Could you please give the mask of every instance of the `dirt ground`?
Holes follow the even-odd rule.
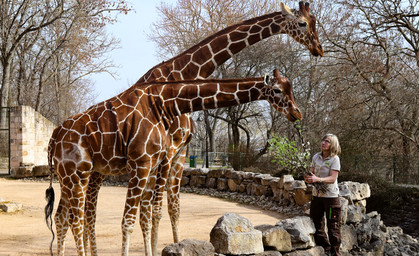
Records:
[[[0,197],[5,200],[23,204],[23,210],[12,214],[0,213],[0,256],[11,255],[49,255],[49,246],[52,236],[45,223],[43,210],[46,203],[44,196],[49,183],[43,182],[0,179]],[[179,228],[181,240],[188,238],[209,241],[209,234],[219,217],[228,212],[234,212],[250,220],[253,225],[266,224],[274,224],[284,217],[277,213],[261,210],[257,208],[201,195],[181,193],[181,211]],[[99,195],[97,223],[97,235],[99,255],[119,255],[121,250],[121,230],[120,226],[125,198],[126,188],[122,187],[103,187]],[[172,233],[165,200],[162,220],[159,229],[159,253],[167,245],[172,243]],[[131,239],[130,250],[131,255],[144,255],[143,241],[140,227],[137,223]],[[76,255],[75,247],[71,232],[68,232],[65,255]],[[59,183],[54,183],[56,197],[54,211],[59,200]],[[54,253],[56,245],[54,241]]]

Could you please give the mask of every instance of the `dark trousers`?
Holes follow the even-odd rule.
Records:
[[[332,255],[336,255],[340,256],[339,248],[341,243],[340,224],[340,215],[341,209],[340,202],[339,198],[332,198],[314,197],[311,203],[310,212],[310,216],[314,223],[316,230],[314,236],[316,244],[323,247],[326,251],[330,251]],[[325,219],[326,219],[328,232],[328,237],[325,231]],[[326,218],[324,218],[325,214]]]

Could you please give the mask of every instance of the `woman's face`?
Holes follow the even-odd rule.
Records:
[[[331,145],[330,140],[330,139],[331,138],[328,137],[324,138],[321,142],[321,148],[322,152],[329,152],[330,150]]]

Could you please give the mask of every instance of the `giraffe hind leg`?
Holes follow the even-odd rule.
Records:
[[[66,235],[68,231],[69,226],[71,223],[69,211],[69,202],[67,197],[65,194],[61,193],[61,198],[59,202],[57,210],[54,218],[56,227],[57,235],[57,254],[61,256],[62,255],[64,255],[65,249],[65,241]]]
[[[93,172],[91,176],[89,182],[86,195],[85,216],[85,220],[84,241],[85,249],[87,249],[88,242],[90,241],[90,247],[91,255],[94,256],[98,255],[97,248],[97,243],[95,229],[96,215],[98,195],[100,188],[103,183],[105,176],[97,172]]]

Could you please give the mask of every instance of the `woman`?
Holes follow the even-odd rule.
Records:
[[[325,251],[331,255],[340,255],[339,248],[341,243],[340,224],[340,213],[341,209],[339,197],[339,191],[337,179],[340,168],[340,161],[339,156],[341,151],[338,139],[334,134],[327,134],[322,138],[321,145],[321,151],[313,156],[312,163],[310,167],[311,174],[305,177],[306,182],[313,183],[313,197],[310,210],[310,215],[313,220],[316,229],[316,233],[314,235],[316,244],[324,247]],[[326,214],[328,233],[327,237],[325,230],[324,216]]]

